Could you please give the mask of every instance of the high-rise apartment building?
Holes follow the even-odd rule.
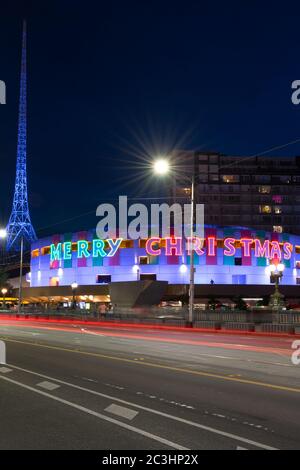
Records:
[[[234,225],[251,227],[257,229],[300,234],[300,156],[286,157],[261,156],[251,157],[230,156],[212,152],[193,152],[177,151],[174,156],[176,179],[174,178],[172,186],[172,194],[174,199],[188,197],[190,193],[189,177],[194,168],[195,176],[195,194],[197,203],[205,203],[205,223],[226,226]]]

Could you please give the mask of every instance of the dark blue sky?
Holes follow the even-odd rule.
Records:
[[[130,182],[135,172],[126,163],[146,154],[166,152],[177,145],[192,149],[203,148],[229,154],[250,155],[300,138],[300,108],[291,103],[291,82],[300,78],[300,6],[289,1],[277,6],[270,2],[244,2],[160,1],[87,1],[15,2],[11,0],[6,7],[1,4],[0,27],[0,78],[7,84],[7,104],[0,107],[0,221],[6,224],[11,208],[15,168],[17,128],[17,109],[22,17],[26,16],[28,23],[28,162],[31,217],[36,229],[51,226],[39,234],[94,226],[97,220],[93,214],[54,226],[56,222],[95,210],[98,203],[112,199],[121,194],[149,197],[156,194],[156,188]],[[273,153],[287,155],[300,154],[300,143]]]

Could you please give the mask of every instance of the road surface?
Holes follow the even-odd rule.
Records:
[[[300,449],[300,367],[291,363],[292,338],[261,337],[244,335],[155,330],[106,325],[101,327],[87,324],[22,321],[0,319],[0,339],[6,343],[6,364],[0,364],[0,416],[1,422],[0,449],[159,449],[163,450],[208,449]]]

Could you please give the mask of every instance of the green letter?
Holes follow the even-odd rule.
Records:
[[[88,242],[84,240],[81,240],[77,242],[77,250],[78,258],[82,258],[83,257],[87,258],[91,255],[90,254],[88,250]]]
[[[50,246],[50,261],[52,262],[56,260],[60,260],[61,258],[61,252],[62,244],[60,243],[56,244],[58,245],[52,244]]]

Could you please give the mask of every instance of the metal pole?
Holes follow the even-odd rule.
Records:
[[[22,280],[23,262],[23,236],[21,236],[20,247],[20,267],[19,286],[19,294],[18,307],[18,311],[19,315],[21,313],[22,301]]]
[[[189,300],[189,309],[188,320],[189,326],[193,327],[193,317],[194,295],[194,247],[193,243],[194,233],[193,229],[194,225],[194,171],[192,175],[191,190],[191,206],[190,235],[191,239],[190,248],[190,277]]]

